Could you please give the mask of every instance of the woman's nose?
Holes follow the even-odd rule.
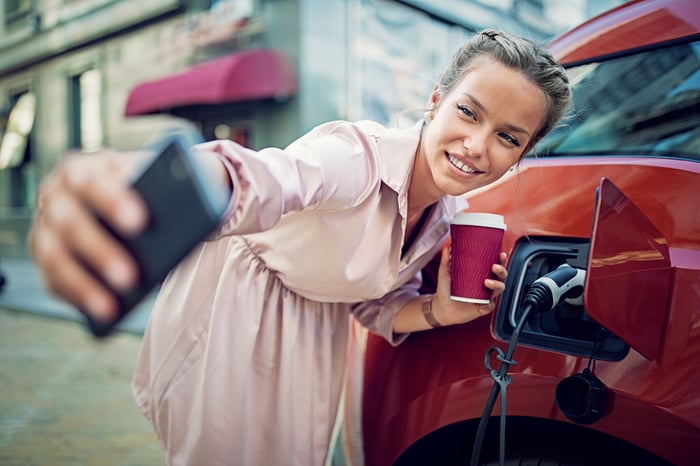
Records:
[[[487,135],[482,131],[473,131],[463,139],[463,145],[465,149],[467,149],[468,154],[473,157],[481,157],[486,155],[487,151]]]

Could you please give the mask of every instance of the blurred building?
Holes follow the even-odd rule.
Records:
[[[456,47],[472,32],[485,27],[501,28],[544,42],[589,17],[623,1],[600,0],[360,0],[0,0],[0,256],[26,257],[26,237],[39,181],[71,149],[89,154],[105,147],[128,149],[148,146],[164,134],[177,129],[193,139],[230,138],[251,147],[282,146],[324,120],[371,118],[387,124],[404,124],[422,114],[429,92]]]

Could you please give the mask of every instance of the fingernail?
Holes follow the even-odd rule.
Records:
[[[103,295],[99,293],[92,293],[85,299],[85,307],[87,312],[101,320],[105,320],[110,317],[113,311],[111,301]]]
[[[134,277],[129,267],[122,262],[116,261],[109,264],[106,270],[105,276],[106,276],[108,282],[116,289],[122,291],[126,291],[133,286]]]
[[[146,217],[143,209],[131,202],[125,200],[124,202],[119,204],[116,211],[116,219],[121,229],[126,233],[137,233],[142,229],[146,222]]]

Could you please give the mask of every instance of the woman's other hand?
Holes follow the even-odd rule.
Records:
[[[451,248],[447,245],[442,252],[441,260],[438,272],[438,280],[436,293],[433,299],[433,312],[437,320],[443,325],[449,325],[467,322],[488,314],[495,308],[495,299],[505,291],[505,281],[507,277],[507,271],[505,267],[507,255],[504,251],[499,254],[500,264],[493,264],[491,269],[496,278],[489,278],[484,281],[484,285],[492,291],[490,302],[486,304],[467,303],[450,299],[450,260]]]
[[[116,291],[128,291],[138,282],[138,266],[126,249],[109,233],[93,214],[97,214],[116,231],[125,236],[133,236],[142,231],[147,223],[148,211],[138,194],[129,188],[128,181],[136,166],[144,160],[145,154],[112,153],[98,154],[74,154],[66,156],[41,184],[37,198],[37,207],[33,217],[28,240],[30,251],[47,287],[52,293],[88,313],[98,321],[106,321],[116,316],[117,302],[114,296],[100,281],[97,276]]]

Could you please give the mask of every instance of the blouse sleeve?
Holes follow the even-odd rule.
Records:
[[[405,284],[381,298],[355,304],[352,308],[352,313],[357,320],[371,332],[381,336],[393,346],[397,346],[407,338],[409,333],[398,334],[393,332],[393,324],[396,314],[411,300],[420,295],[419,291],[422,281],[422,276],[420,271]]]
[[[284,149],[270,148],[254,151],[227,140],[207,142],[194,147],[195,152],[211,152],[223,162],[232,180],[233,194],[216,236],[262,232],[272,227],[287,213],[307,209],[343,209],[355,206],[360,203],[372,192],[379,187],[380,177],[376,146],[371,138],[349,122],[337,122],[324,125],[312,131]]]

